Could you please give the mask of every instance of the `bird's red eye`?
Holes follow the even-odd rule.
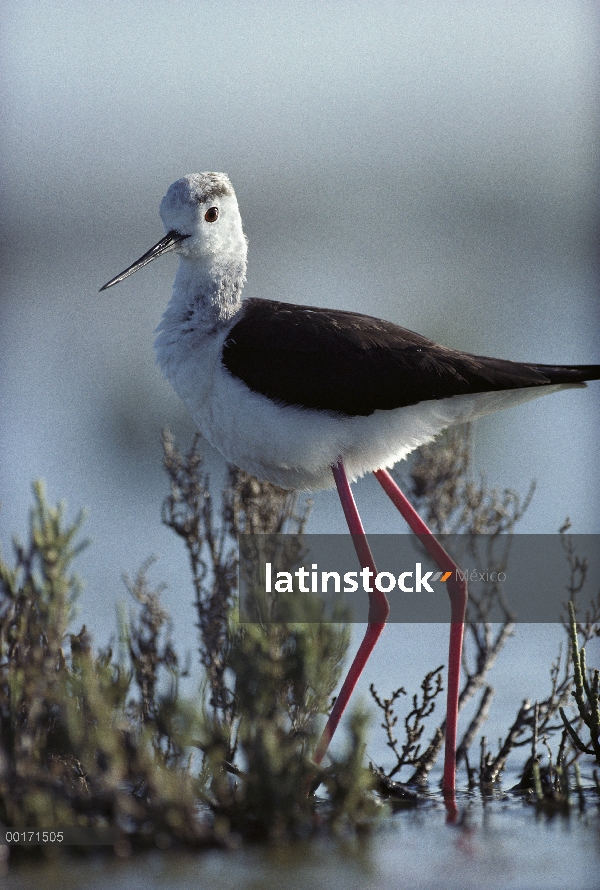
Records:
[[[206,212],[204,217],[207,222],[211,223],[216,221],[219,215],[219,211],[217,207],[210,207]]]

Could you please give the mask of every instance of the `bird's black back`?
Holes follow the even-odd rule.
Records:
[[[250,298],[245,303],[224,344],[222,362],[229,372],[240,379],[251,389],[278,403],[333,412],[349,416],[368,416],[378,409],[388,410],[459,395],[565,383],[577,383],[600,378],[600,366],[555,366],[514,362],[470,354],[445,347],[390,322],[352,312],[311,307]]]

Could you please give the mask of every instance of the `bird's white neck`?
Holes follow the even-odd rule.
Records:
[[[172,296],[165,315],[174,313],[189,320],[191,312],[201,322],[212,324],[228,320],[239,309],[241,302],[241,294],[246,278],[246,260],[239,257],[228,257],[217,260],[211,257],[201,263],[181,256],[174,283]]]
[[[218,262],[209,260],[201,262],[181,256],[174,283],[172,296],[156,332],[155,346],[157,361],[167,376],[169,376],[169,365],[205,336],[215,333],[232,318],[241,307],[241,296],[246,277],[246,257],[227,258]]]

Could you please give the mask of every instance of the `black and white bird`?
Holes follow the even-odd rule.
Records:
[[[287,489],[311,491],[338,486],[352,534],[364,535],[348,483],[372,471],[393,498],[389,475],[384,471],[446,428],[600,376],[600,366],[560,366],[516,362],[474,355],[445,347],[394,324],[354,312],[292,304],[256,298],[242,300],[247,264],[247,243],[235,194],[228,177],[220,172],[187,175],[171,185],[161,203],[160,213],[167,235],[137,261],[102,287],[108,289],[169,250],[180,258],[172,296],[158,329],[155,344],[158,365],[188,408],[201,433],[230,462],[256,476]],[[386,618],[384,596],[372,604],[371,624],[381,629]],[[447,735],[445,788],[453,787],[453,741]],[[457,686],[461,660],[455,640],[449,685]],[[337,716],[318,752],[320,760],[346,702],[340,694]],[[451,731],[454,704],[449,701],[448,723]],[[457,624],[459,611],[453,611],[453,622]]]

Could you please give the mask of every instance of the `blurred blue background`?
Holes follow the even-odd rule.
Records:
[[[154,365],[153,332],[169,297],[176,261],[167,257],[105,294],[97,289],[163,236],[157,206],[169,183],[187,172],[225,170],[233,180],[250,244],[247,295],[352,309],[387,318],[448,345],[516,360],[583,363],[600,362],[598,311],[598,220],[599,148],[597,8],[593,2],[474,2],[268,3],[46,2],[23,1],[2,10],[2,292],[0,308],[0,535],[6,557],[13,531],[25,536],[32,478],[44,477],[51,500],[67,499],[71,516],[84,504],[90,512],[85,530],[94,542],[77,564],[86,583],[79,614],[103,644],[115,630],[115,602],[128,598],[120,574],[134,573],[149,554],[160,555],[151,577],[168,585],[164,595],[180,648],[194,650],[192,591],[184,551],[159,520],[166,486],[160,463],[160,428],[168,424],[187,447],[193,431],[183,408]],[[575,532],[600,533],[598,451],[600,387],[597,383],[484,419],[475,427],[475,469],[493,485],[525,491],[535,477],[538,492],[519,530],[552,534],[569,515]],[[547,669],[561,634],[557,627],[521,627],[490,678],[498,690],[490,737],[503,733],[522,698],[547,694]],[[424,672],[446,658],[446,628],[389,627],[365,679],[386,694],[401,683],[415,690]],[[379,533],[405,530],[372,478],[355,485],[366,530]],[[337,496],[331,492],[316,495],[309,532],[345,532]],[[223,462],[206,446],[207,466],[218,486]],[[385,757],[385,747],[374,741],[373,753]]]

